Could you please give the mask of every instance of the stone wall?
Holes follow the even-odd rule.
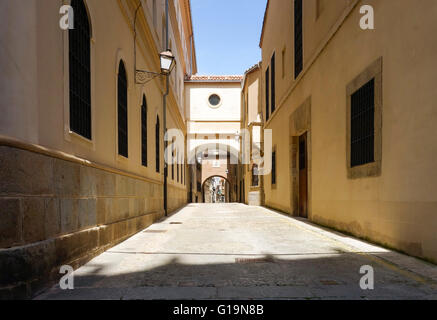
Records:
[[[29,298],[59,278],[60,265],[69,265],[76,268],[107,249],[147,227],[164,216],[163,207],[163,188],[161,182],[150,180],[107,168],[97,166],[83,160],[77,161],[56,153],[52,156],[48,153],[18,148],[9,145],[0,147],[0,299]],[[170,202],[170,212],[186,204],[186,192],[180,189],[176,192],[170,188]]]
[[[186,205],[187,201],[187,190],[184,188],[176,186],[169,185],[168,188],[168,211],[171,212],[175,211]]]

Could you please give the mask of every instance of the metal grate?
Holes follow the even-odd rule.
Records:
[[[159,173],[160,171],[160,124],[159,117],[158,115],[155,127],[155,150],[156,168],[156,172]]]
[[[86,8],[82,0],[72,0],[71,5],[73,7],[75,15],[75,29],[69,30],[69,79],[70,119],[70,130],[88,139],[92,139],[91,128],[91,77],[90,40],[91,36],[90,29],[90,25]]]
[[[128,110],[127,85],[127,81],[126,70],[123,61],[120,61],[119,67],[118,80],[118,151],[120,156],[128,157]]]
[[[302,13],[303,11],[303,7],[302,0],[294,0],[294,33],[295,55],[295,78],[297,78],[303,69],[303,17]]]
[[[142,130],[141,135],[141,147],[142,165],[146,167],[147,167],[148,163],[147,149],[148,145],[147,138],[147,101],[145,96],[143,94],[143,100],[141,108],[141,126]]]
[[[374,120],[375,112],[374,87],[375,81],[373,79],[367,83],[355,92],[351,97],[351,167],[358,166],[374,162],[374,139],[375,131]]]
[[[270,101],[269,96],[269,84],[270,86],[269,77],[269,68],[267,68],[265,75],[265,86],[266,94],[265,92],[266,98],[266,122],[269,118],[269,105]]]
[[[275,99],[276,101],[275,92],[275,53],[273,53],[273,55],[271,59],[271,66],[270,64],[271,72],[271,110],[271,114],[273,114],[275,110]]]

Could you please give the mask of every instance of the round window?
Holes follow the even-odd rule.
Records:
[[[218,107],[221,101],[221,98],[216,94],[212,94],[209,98],[209,104],[213,107]]]

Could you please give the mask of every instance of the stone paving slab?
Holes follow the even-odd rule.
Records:
[[[41,295],[36,299],[186,299],[190,300],[197,299],[436,299],[437,290],[435,284],[436,266],[317,226],[305,220],[288,217],[272,210],[238,204],[199,204],[187,206],[176,214],[153,225],[89,262],[75,272],[75,290],[65,291],[55,287]],[[360,290],[359,281],[362,276],[359,271],[362,265],[372,265],[375,273],[375,290]]]

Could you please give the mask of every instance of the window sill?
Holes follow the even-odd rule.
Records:
[[[92,150],[95,150],[95,145],[94,141],[84,137],[79,134],[74,132],[70,130],[68,130],[66,140],[73,143],[78,144]]]

